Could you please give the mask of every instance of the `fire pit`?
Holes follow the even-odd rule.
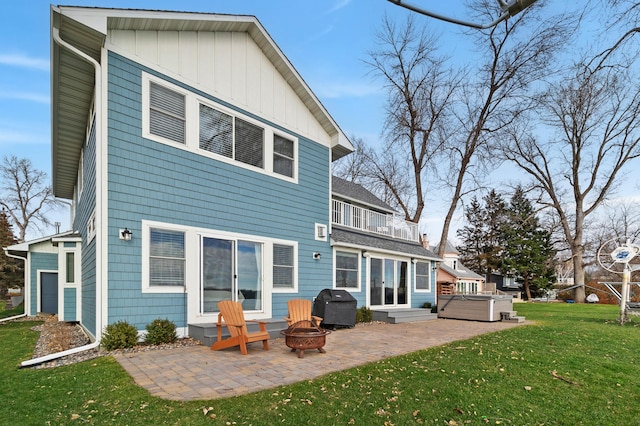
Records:
[[[326,342],[326,336],[332,332],[321,328],[309,321],[300,321],[293,324],[285,330],[279,332],[285,336],[285,344],[294,351],[298,351],[298,358],[304,358],[304,350],[309,349],[318,349],[318,352],[325,353],[324,346]]]

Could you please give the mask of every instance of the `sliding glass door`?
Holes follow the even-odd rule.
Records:
[[[222,300],[234,300],[242,302],[244,310],[261,310],[263,306],[262,296],[263,292],[262,280],[263,274],[263,251],[261,243],[248,241],[216,238],[202,236],[201,241],[201,298],[200,309],[202,313],[213,313],[218,311],[217,303]]]
[[[390,258],[379,258],[371,257],[369,264],[369,282],[370,302],[371,306],[402,306],[408,304],[407,293],[407,278],[408,262]]]

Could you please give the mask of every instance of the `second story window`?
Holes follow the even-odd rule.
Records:
[[[149,120],[149,133],[175,142],[186,143],[185,136],[185,125],[186,119],[185,96],[158,84],[150,81]]]
[[[199,115],[200,117],[199,148],[229,158],[260,168],[264,167],[263,155],[264,149],[264,129],[243,120],[224,113],[201,103]]]
[[[274,151],[273,166],[274,172],[289,177],[293,177],[294,163],[294,142],[288,139],[278,135],[274,135]]]
[[[283,129],[277,129],[257,116],[191,91],[187,88],[143,72],[142,87],[142,136],[153,141],[165,144],[238,167],[245,168],[291,182],[297,183],[297,175],[299,138]]]

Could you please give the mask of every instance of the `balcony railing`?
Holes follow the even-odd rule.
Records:
[[[366,209],[336,200],[332,200],[332,223],[358,230],[390,237],[407,241],[419,242],[419,234],[418,225],[414,223],[406,221],[397,215],[384,214]]]

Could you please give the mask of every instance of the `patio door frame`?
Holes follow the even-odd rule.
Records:
[[[410,307],[410,268],[411,263],[409,259],[391,256],[377,255],[372,254],[369,258],[367,264],[367,295],[371,309],[394,308]],[[374,262],[380,262],[380,277],[372,275],[372,271]],[[372,282],[376,278],[381,278],[381,283],[376,283]],[[379,300],[373,300],[379,297]],[[404,272],[402,269],[404,264]]]
[[[242,302],[245,312],[263,312],[265,308],[265,243],[257,239],[234,237],[227,235],[218,235],[214,233],[202,233],[199,237],[199,271],[198,308],[199,314],[204,316],[218,313],[214,308],[218,301],[228,299]],[[229,243],[228,253],[231,257],[225,261],[230,269],[227,276],[222,275],[225,280],[229,280],[229,289],[223,288],[219,290],[205,289],[205,280],[206,266],[205,240],[214,240]],[[247,299],[239,284],[244,272],[240,271],[243,264],[241,252],[243,243],[255,244],[255,247],[259,247],[259,259],[244,259],[255,263],[256,271],[258,284],[256,289],[244,289],[247,290],[254,290],[258,298],[252,299]],[[217,298],[213,293],[213,300],[205,300],[205,290],[219,293]]]

